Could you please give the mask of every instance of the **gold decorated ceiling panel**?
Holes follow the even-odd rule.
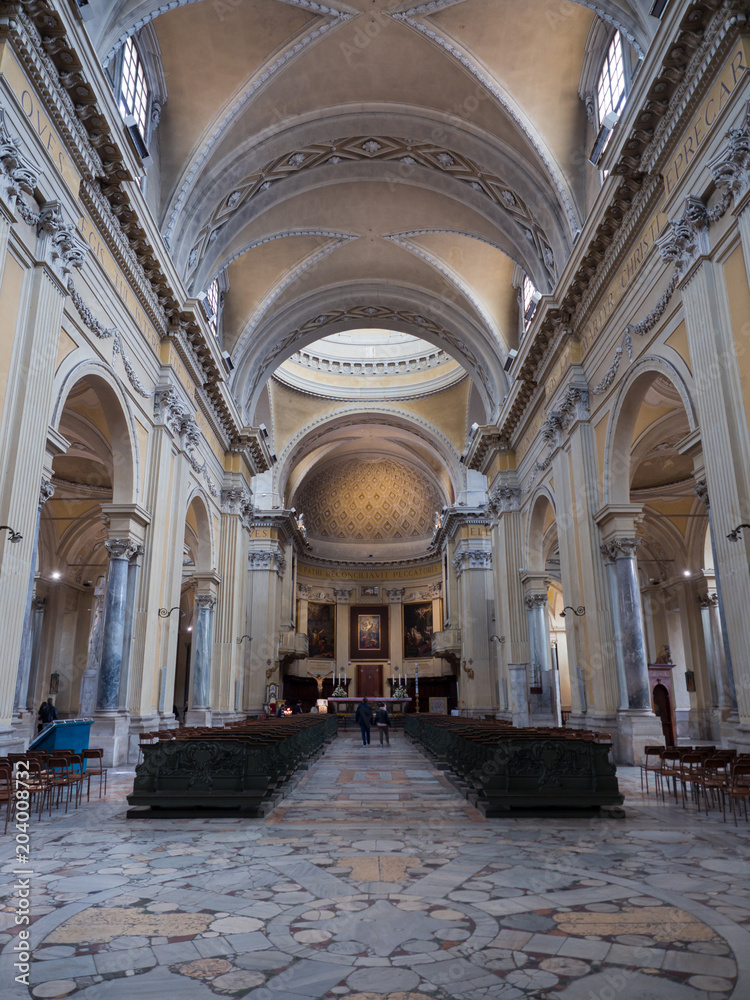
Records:
[[[406,539],[428,535],[432,532],[434,511],[441,509],[445,501],[437,486],[420,470],[391,458],[363,456],[344,460],[314,472],[305,480],[295,496],[296,509],[304,513],[310,536],[321,538],[355,540]]]

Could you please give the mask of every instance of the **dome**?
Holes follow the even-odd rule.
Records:
[[[304,513],[310,537],[326,539],[386,541],[396,539],[411,539],[432,534],[434,515],[446,502],[438,486],[422,470],[390,458],[381,457],[370,459],[350,458],[315,472],[303,482],[295,498],[296,508]]]

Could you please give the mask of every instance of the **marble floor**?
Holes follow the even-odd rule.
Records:
[[[358,734],[339,736],[266,819],[125,820],[125,795],[132,785],[132,772],[114,773],[107,798],[32,824],[32,960],[29,987],[14,982],[13,876],[11,829],[1,850],[0,998],[69,997],[84,1000],[211,1000],[217,996],[250,1000],[526,1000],[750,1000],[750,826],[642,797],[636,769],[619,771],[626,798],[626,819],[483,819],[399,732],[389,748],[361,747]]]

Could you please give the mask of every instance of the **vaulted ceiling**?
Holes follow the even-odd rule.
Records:
[[[163,104],[147,180],[147,197],[188,289],[198,295],[226,267],[229,282],[224,315],[224,345],[235,363],[232,385],[250,423],[274,368],[299,349],[338,331],[370,326],[411,333],[448,351],[473,378],[488,420],[497,415],[509,385],[503,366],[518,337],[517,298],[511,283],[516,265],[544,292],[552,291],[590,206],[595,169],[586,162],[592,136],[579,88],[593,26],[618,27],[631,44],[634,58],[645,53],[657,22],[647,14],[648,0],[435,0],[415,7],[400,0],[185,0],[114,0],[99,4],[88,27],[103,63],[114,66],[124,39],[136,33],[162,70]]]

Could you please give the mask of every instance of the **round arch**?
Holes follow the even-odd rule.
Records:
[[[697,420],[692,398],[686,379],[674,364],[662,357],[650,355],[636,362],[619,387],[610,415],[605,446],[604,477],[604,502],[609,504],[630,503],[631,452],[636,421],[642,404],[644,391],[657,376],[662,376],[670,382],[678,393],[691,431],[697,428]]]
[[[112,502],[121,504],[136,503],[139,498],[141,486],[140,459],[134,416],[124,386],[114,372],[102,362],[89,359],[75,361],[73,352],[59,370],[55,378],[55,400],[49,425],[58,431],[68,397],[77,384],[86,381],[96,394],[106,418],[113,464]]]
[[[212,572],[216,564],[216,551],[210,502],[202,487],[196,486],[191,491],[186,506],[186,532],[189,525],[189,518],[191,509],[195,520],[194,532],[196,537],[197,548],[194,561],[194,572],[200,574]]]
[[[546,572],[546,561],[544,555],[544,546],[546,530],[545,526],[549,523],[548,513],[551,509],[553,521],[556,521],[557,512],[553,493],[547,484],[541,484],[534,493],[529,508],[526,537],[526,565],[529,571],[536,573]]]
[[[329,413],[308,424],[288,441],[272,471],[273,491],[283,497],[285,493],[291,474],[301,454],[308,450],[311,444],[330,433],[355,421],[359,422],[376,416],[384,423],[404,430],[418,438],[435,450],[448,473],[455,497],[464,488],[464,468],[460,461],[460,456],[451,441],[428,421],[408,411],[391,406],[386,407],[375,404],[355,404],[339,407],[334,414]]]

